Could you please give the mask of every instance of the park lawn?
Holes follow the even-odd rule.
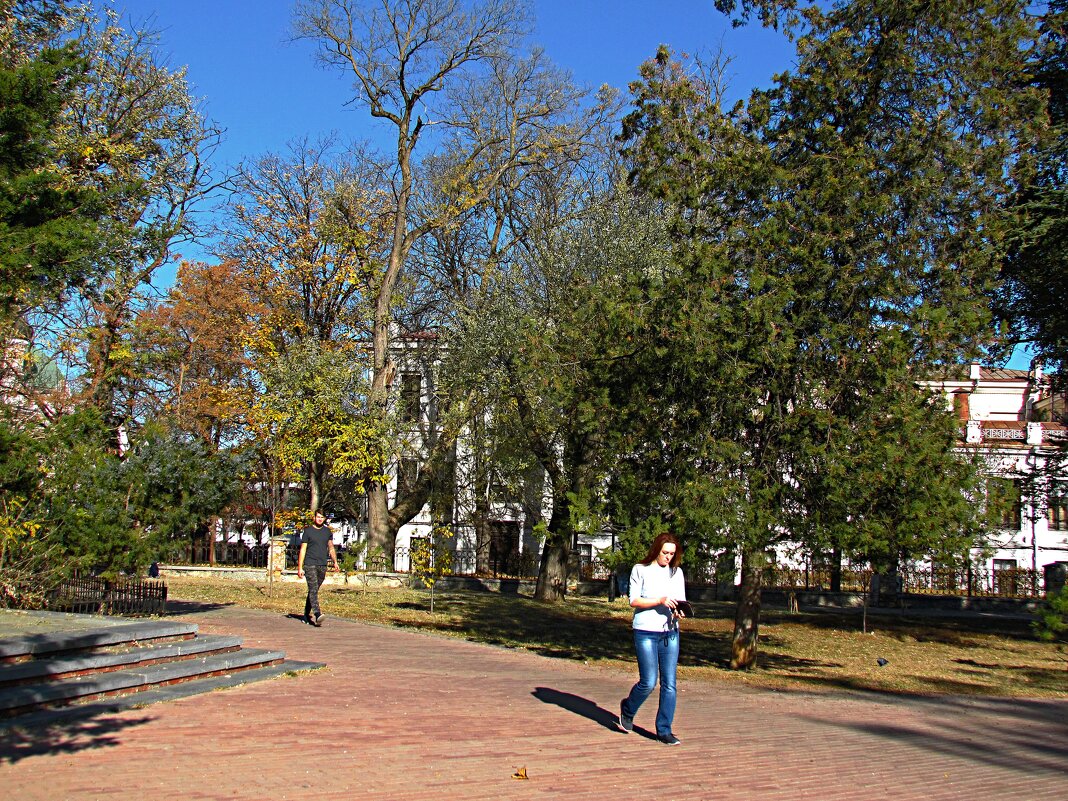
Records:
[[[1068,653],[1033,637],[1027,621],[905,618],[895,614],[869,614],[865,635],[859,611],[803,611],[763,610],[758,667],[744,672],[728,670],[734,605],[713,602],[697,604],[698,617],[684,622],[679,677],[684,680],[730,683],[765,689],[823,691],[866,691],[897,694],[945,694],[1068,699]],[[635,670],[629,627],[631,612],[624,599],[609,602],[605,597],[571,597],[562,604],[546,605],[521,595],[486,592],[437,592],[431,614],[429,590],[327,586],[321,590],[321,602],[327,615],[451,636],[629,671]],[[304,583],[264,583],[168,576],[167,581],[171,599],[302,613],[305,593]]]

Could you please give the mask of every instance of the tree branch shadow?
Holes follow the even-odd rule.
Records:
[[[114,747],[123,743],[119,735],[122,731],[151,722],[154,717],[121,718],[108,715],[113,709],[99,707],[104,705],[95,705],[86,709],[73,712],[57,720],[41,723],[39,715],[31,714],[25,720],[15,719],[4,721],[0,731],[0,764],[13,764],[29,757],[62,754],[71,754],[94,749]]]

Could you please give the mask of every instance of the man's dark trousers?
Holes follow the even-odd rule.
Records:
[[[327,569],[327,565],[303,565],[308,588],[305,609],[305,618],[313,622],[321,613],[318,596],[319,589],[325,580]]]

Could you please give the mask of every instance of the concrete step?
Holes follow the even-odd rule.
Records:
[[[196,636],[198,628],[195,624],[158,620],[148,620],[96,626],[86,629],[10,636],[0,639],[0,662],[19,662],[71,652],[189,639]]]
[[[224,653],[238,650],[242,644],[241,637],[205,635],[193,638],[121,649],[116,646],[109,649],[76,652],[66,651],[63,655],[53,656],[42,655],[35,659],[0,664],[0,688],[47,680],[57,680],[73,678],[95,672],[103,672],[150,665],[165,661],[187,659],[210,653]]]
[[[128,695],[113,696],[97,700],[60,707],[38,708],[16,716],[0,718],[0,731],[21,729],[38,732],[47,727],[72,720],[116,713],[127,709],[138,708],[156,703],[175,700],[200,694],[242,686],[253,682],[294,675],[323,668],[325,663],[307,662],[287,660],[276,664],[163,686],[158,686]]]
[[[13,686],[0,690],[0,716],[17,715],[39,707],[68,704],[118,694],[138,693],[150,688],[277,664],[284,660],[285,652],[260,649],[241,649],[236,651],[137,667],[90,674],[73,678]]]

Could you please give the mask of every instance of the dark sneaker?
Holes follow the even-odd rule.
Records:
[[[668,745],[681,745],[682,741],[673,734],[673,733],[669,733],[665,735],[659,735],[658,740],[662,743]]]
[[[625,732],[630,733],[633,729],[634,722],[633,720],[633,716],[626,715],[624,711],[624,702],[620,702],[620,712],[618,720],[619,728]]]
[[[312,617],[312,624],[317,627],[321,627],[324,619],[324,615],[320,613]]]

